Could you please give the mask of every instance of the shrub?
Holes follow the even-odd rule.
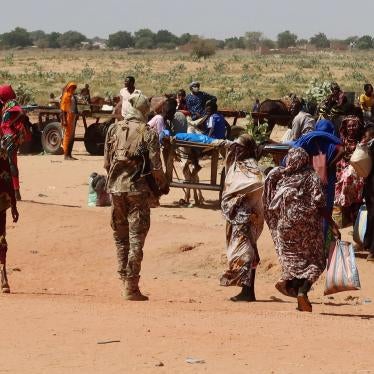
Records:
[[[317,105],[319,105],[331,92],[330,87],[332,82],[328,81],[318,81],[317,79],[313,79],[309,84],[309,86],[305,93],[305,96],[307,100]]]
[[[20,105],[24,105],[29,104],[34,102],[37,91],[27,86],[23,83],[21,83],[16,86],[15,91],[17,98],[17,100]]]
[[[191,54],[193,57],[202,58],[206,58],[212,56],[216,53],[216,46],[214,42],[209,40],[199,38],[195,38],[190,42]]]
[[[292,33],[291,32],[287,30],[278,34],[277,39],[278,47],[281,48],[286,48],[297,45],[296,44],[297,38],[297,35]]]
[[[111,48],[128,48],[134,46],[134,39],[130,32],[124,31],[120,31],[109,35],[108,42],[108,47]]]
[[[13,31],[6,33],[5,33],[1,35],[1,42],[4,46],[11,47],[24,47],[32,45],[32,41],[30,35],[27,30],[19,27],[16,27]]]
[[[327,37],[324,33],[318,33],[311,38],[310,41],[311,44],[318,48],[329,48],[330,46],[330,42]]]
[[[70,48],[76,48],[81,46],[81,43],[87,40],[86,36],[76,31],[67,31],[58,37],[58,42],[61,47]]]

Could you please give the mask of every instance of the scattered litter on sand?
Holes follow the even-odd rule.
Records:
[[[347,296],[344,300],[345,301],[355,301],[359,299],[360,298],[356,296],[352,296],[351,295]]]
[[[187,359],[186,357],[186,363],[193,364],[204,364],[205,362],[205,360],[201,359],[188,357]]]
[[[103,341],[99,341],[96,343],[102,345],[105,344],[118,343],[122,342],[119,340],[107,340]]]
[[[190,251],[198,247],[204,243],[195,243],[193,244],[185,244],[180,246],[179,248],[180,252],[185,252]]]

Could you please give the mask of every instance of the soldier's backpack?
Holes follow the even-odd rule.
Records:
[[[109,141],[113,143],[112,147],[113,153],[111,156],[112,162],[119,161],[126,161],[137,157],[141,157],[142,150],[144,142],[144,136],[147,130],[147,125],[141,122],[137,122],[131,126],[129,121],[122,121],[112,125],[114,126],[114,130],[111,137]]]
[[[142,177],[145,177],[149,187],[155,196],[159,197],[163,194],[168,193],[168,189],[160,188],[154,178],[151,171],[149,156],[149,152],[144,137],[148,130],[148,126],[144,123],[140,122],[133,123],[131,126],[129,121],[121,121],[114,125],[114,130],[109,141],[113,143],[112,150],[113,148],[113,153],[111,156],[112,163],[124,161],[139,160],[142,164],[141,171],[136,175],[135,179]]]

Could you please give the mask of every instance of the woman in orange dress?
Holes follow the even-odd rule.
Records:
[[[65,87],[62,95],[60,104],[61,114],[61,124],[64,130],[63,144],[64,156],[64,160],[77,160],[72,155],[72,151],[74,143],[75,131],[76,123],[78,115],[77,100],[75,94],[78,85],[74,82],[69,82]]]

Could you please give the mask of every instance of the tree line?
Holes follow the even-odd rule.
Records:
[[[243,36],[226,38],[225,40],[213,39],[204,39],[196,35],[185,33],[179,36],[176,35],[167,30],[161,30],[154,32],[149,29],[141,29],[133,33],[126,31],[120,31],[110,34],[107,39],[96,38],[90,39],[80,32],[71,30],[63,33],[55,32],[47,33],[41,30],[32,31],[30,32],[25,29],[17,26],[13,31],[0,34],[0,48],[4,49],[11,48],[35,46],[41,48],[81,48],[83,45],[89,48],[97,46],[101,43],[109,48],[118,49],[132,48],[143,49],[154,49],[158,48],[167,49],[172,49],[188,45],[201,47],[211,52],[217,49],[242,49],[255,50],[260,47],[265,47],[270,49],[296,47],[302,45],[311,45],[319,49],[330,48],[333,42],[338,43],[362,50],[374,48],[374,38],[369,35],[360,36],[354,36],[341,40],[331,40],[323,33],[319,33],[313,36],[309,39],[299,39],[297,35],[287,30],[278,34],[275,40],[265,37],[262,32],[247,32]]]

